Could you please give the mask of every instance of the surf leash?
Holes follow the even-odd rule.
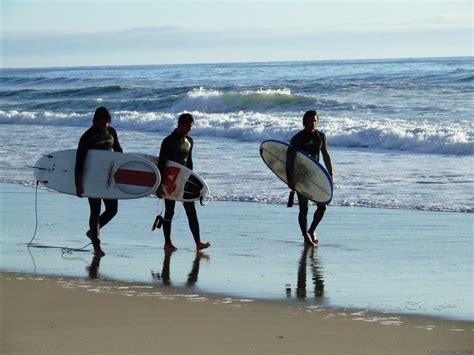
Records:
[[[171,219],[166,219],[161,215],[163,215],[164,205],[161,208],[161,210],[155,219],[151,229],[152,232],[156,230],[161,228],[164,221],[172,221],[179,218],[181,215],[181,210],[178,215],[179,216],[174,217]]]
[[[156,230],[156,229],[160,229],[164,220],[164,217],[162,216],[164,207],[162,205],[161,210],[157,216],[156,217],[151,230],[152,232]],[[160,200],[159,198],[158,205],[158,209],[160,204]]]
[[[33,247],[37,248],[50,249],[61,249],[62,255],[67,254],[72,254],[73,251],[80,252],[87,252],[90,251],[85,249],[92,243],[89,243],[81,248],[75,248],[56,246],[43,245],[34,243],[33,242],[36,236],[38,229],[38,188],[40,181],[36,181],[35,192],[35,229],[33,235],[31,239],[27,244],[27,248]]]

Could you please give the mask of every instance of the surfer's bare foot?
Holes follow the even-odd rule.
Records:
[[[102,250],[100,246],[94,246],[94,252],[95,256],[97,256],[101,257],[105,256],[105,252]]]
[[[203,243],[200,242],[196,244],[196,248],[198,251],[201,250],[205,249],[210,247],[212,245],[209,242]]]
[[[98,237],[94,238],[92,234],[91,230],[88,230],[86,233],[86,235],[91,241],[94,246],[96,245],[100,245],[100,239]]]
[[[90,239],[92,244],[94,248],[94,254],[97,256],[101,256],[99,257],[105,256],[105,254],[101,248],[100,246],[100,242],[99,238],[93,238],[92,234],[90,230],[89,229],[86,233],[86,236]]]
[[[319,243],[318,237],[317,236],[315,232],[316,231],[308,231],[308,235],[311,240],[314,244],[314,245],[318,245]]]
[[[313,241],[309,235],[308,233],[306,236],[303,236],[305,245],[308,246],[314,246],[316,245]]]
[[[169,243],[165,243],[164,248],[165,252],[173,252],[177,250],[177,249],[173,244]]]

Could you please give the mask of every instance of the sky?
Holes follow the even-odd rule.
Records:
[[[473,56],[473,21],[472,2],[463,0],[378,0],[374,1],[338,0],[287,1],[253,0],[228,1],[176,0],[166,1],[154,0],[0,0],[0,64],[1,68],[165,64],[311,60],[401,58],[462,56]]]

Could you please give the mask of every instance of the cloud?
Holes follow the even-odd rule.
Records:
[[[346,30],[342,27],[335,31],[314,31],[306,30],[292,31],[287,28],[274,29],[270,28],[220,29],[207,26],[165,26],[133,28],[123,31],[93,32],[3,32],[1,41],[2,67],[106,65],[219,62],[228,61],[269,61],[335,59],[383,58],[392,57],[447,56],[471,55],[472,43],[472,35],[471,28],[455,28],[460,24],[465,24],[465,18],[457,19],[447,16],[442,22],[434,18],[417,21],[417,28],[410,29],[406,26],[387,26],[382,31],[377,23],[369,24]]]
[[[392,20],[389,18],[382,21],[369,21],[353,23],[347,23],[341,26],[347,30],[358,31],[378,31],[382,32],[403,31],[426,30],[457,29],[472,29],[472,17],[469,15],[439,15],[441,16],[423,17],[410,17],[400,20]]]

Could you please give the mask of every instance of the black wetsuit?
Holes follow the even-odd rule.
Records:
[[[175,129],[170,135],[163,140],[160,151],[158,165],[162,178],[165,176],[165,167],[168,160],[174,161],[187,167],[192,170],[193,166],[192,155],[193,141],[191,137],[187,135],[181,135]],[[200,242],[200,235],[199,224],[195,207],[194,202],[182,202],[188,218],[189,226],[196,244]],[[163,224],[163,230],[166,244],[171,244],[171,223],[174,215],[175,201],[171,200],[165,199],[165,214]]]
[[[123,152],[119,142],[116,130],[109,126],[105,132],[101,132],[98,128],[92,126],[81,136],[78,147],[76,156],[75,175],[75,180],[76,186],[82,186],[82,180],[85,160],[89,149],[112,150],[119,152]],[[89,224],[90,230],[90,237],[95,248],[100,244],[99,235],[99,230],[109,222],[116,214],[118,210],[118,203],[116,199],[103,199],[106,209],[104,213],[100,214],[101,204],[101,199],[93,198],[89,198],[90,212]]]
[[[323,159],[327,169],[332,176],[332,169],[331,160],[329,154],[325,154],[328,152],[326,138],[324,133],[317,130],[310,133],[305,130],[302,130],[295,135],[290,141],[290,145],[295,147],[306,152],[319,161],[321,151],[323,154]]]
[[[330,157],[328,151],[326,138],[324,133],[317,130],[310,132],[303,130],[295,135],[291,140],[287,158],[287,171],[289,179],[291,179],[291,174],[293,169],[296,150],[291,148],[303,150],[319,161],[320,154],[322,154],[326,168],[332,177],[332,166]],[[299,212],[299,223],[303,236],[307,236],[307,223],[308,199],[300,193],[297,193],[300,211]],[[317,204],[317,209],[314,214],[312,223],[309,229],[309,231],[313,232],[323,217],[326,209],[326,206],[322,204]]]

